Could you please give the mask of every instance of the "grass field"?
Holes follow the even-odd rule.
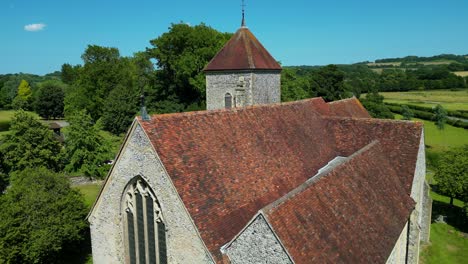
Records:
[[[441,223],[433,223],[431,226],[431,244],[422,249],[421,256],[421,263],[433,264],[458,264],[466,264],[468,260],[468,238],[450,225]]]
[[[455,75],[463,77],[467,77],[468,75],[468,71],[459,71],[457,72],[453,72]]]
[[[430,264],[462,264],[467,263],[468,257],[468,236],[466,228],[453,221],[454,214],[460,214],[463,203],[455,198],[454,201],[454,207],[450,206],[448,197],[438,194],[432,191],[431,196],[433,199],[433,210],[437,212],[434,215],[441,213],[448,216],[448,224],[442,223],[432,223],[430,237],[431,244],[424,246],[421,252],[421,263]],[[460,231],[460,227],[466,230]]]
[[[413,121],[419,121],[424,123],[425,139],[425,143],[427,147],[427,151],[431,151],[440,152],[444,151],[450,148],[457,147],[468,144],[468,130],[461,128],[454,127],[446,124],[444,130],[439,130],[435,125],[433,121],[430,121],[414,118]],[[397,114],[395,117],[397,119],[402,119],[402,116]]]
[[[403,104],[415,105],[419,106],[432,107],[438,104],[440,104],[445,108],[449,110],[468,110],[468,88],[463,90],[456,91],[442,90],[418,91],[400,92],[381,92],[380,94],[385,97],[385,102]]]
[[[77,189],[78,190],[83,194],[85,203],[88,208],[90,209],[97,197],[101,188],[101,184],[100,183],[98,184],[90,184],[74,186],[73,188]]]

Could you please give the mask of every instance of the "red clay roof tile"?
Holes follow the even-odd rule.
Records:
[[[207,71],[243,70],[281,70],[281,66],[278,63],[263,46],[251,32],[247,27],[241,27],[209,63],[204,70]]]
[[[333,115],[343,117],[366,118],[371,118],[370,114],[367,111],[360,102],[359,100],[354,97],[352,98],[337,101],[329,102],[330,109],[333,114]]]
[[[332,112],[331,107],[320,98],[315,98],[291,103],[256,106],[246,108],[160,115],[153,115],[151,121],[139,121],[157,152],[209,250],[217,262],[221,262],[222,258],[220,248],[234,237],[260,209],[280,198],[303,183],[336,156],[349,156],[374,140],[379,140],[389,160],[381,165],[383,171],[387,165],[399,170],[401,179],[411,183],[422,127],[408,122],[382,121],[374,119],[359,119],[334,117],[338,111]],[[329,221],[340,221],[336,218]]]
[[[399,172],[388,161],[378,141],[374,141],[357,153],[352,155],[348,160],[334,168],[317,180],[311,179],[298,188],[299,192],[295,190],[281,199],[281,203],[276,202],[262,210],[273,229],[293,259],[297,263],[385,263],[406,223],[415,203],[405,191],[398,177]]]

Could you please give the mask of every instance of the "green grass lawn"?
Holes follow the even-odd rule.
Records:
[[[95,201],[98,195],[102,185],[100,184],[88,184],[84,185],[80,185],[72,187],[78,190],[83,194],[85,203],[88,208],[91,209],[91,207]]]
[[[414,118],[413,121],[419,121],[424,123],[425,139],[425,143],[427,147],[427,151],[434,152],[441,152],[454,147],[458,147],[463,145],[468,144],[468,130],[461,128],[454,127],[446,124],[444,130],[439,130],[435,125],[433,121],[431,121]],[[396,114],[395,117],[397,119],[402,119],[401,115]]]
[[[431,191],[431,196],[433,199],[433,216],[440,214],[447,215],[449,224],[439,223],[431,223],[430,244],[422,247],[421,255],[421,263],[434,264],[440,264],[449,263],[458,264],[468,263],[468,234],[461,232],[457,226],[461,225],[455,221],[454,218],[461,213],[462,202],[454,198],[454,205],[453,207],[449,205],[449,198]],[[466,226],[463,231],[467,232]]]
[[[442,264],[447,263],[454,264],[459,263],[461,264],[468,263],[468,238],[463,236],[462,234],[453,227],[447,224],[439,223],[433,223],[431,226],[431,244],[422,249],[421,256],[421,263],[433,264]]]
[[[464,89],[459,91],[441,90],[415,91],[401,92],[381,92],[380,94],[384,96],[384,101],[389,103],[393,103],[414,105],[428,107],[432,107],[438,104],[440,104],[445,108],[449,110],[468,110],[468,89]]]

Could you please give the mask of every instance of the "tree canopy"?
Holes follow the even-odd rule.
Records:
[[[32,109],[31,102],[32,104],[32,92],[31,88],[29,84],[26,80],[22,80],[19,85],[18,87],[17,96],[14,98],[13,103],[13,108],[18,109],[22,109],[27,110]]]
[[[103,162],[110,158],[107,156],[108,150],[108,146],[103,138],[99,133],[100,128],[98,124],[94,124],[90,115],[84,110],[75,113],[68,117],[70,124],[66,131],[65,152],[66,165],[65,170],[69,172],[79,172],[90,177],[103,177],[109,168]]]
[[[159,68],[156,72],[156,101],[170,100],[176,103],[181,103],[186,107],[193,103],[200,103],[205,100],[205,78],[202,70],[233,34],[227,33],[221,33],[214,29],[204,24],[193,26],[182,23],[178,24],[172,24],[168,31],[157,38],[150,41],[152,47],[146,49],[149,57],[156,60],[156,64]]]
[[[54,118],[60,118],[64,116],[64,95],[65,85],[58,81],[47,81],[40,84],[37,92],[35,104],[35,111],[42,117],[46,119]]]
[[[79,250],[79,242],[83,240],[87,225],[85,218],[87,211],[82,197],[77,191],[70,188],[67,179],[44,168],[29,168],[19,172],[13,173],[11,177],[11,185],[4,195],[0,195],[0,263],[60,263],[63,256],[75,251]]]
[[[85,65],[76,73],[78,75],[67,93],[65,102],[66,106],[65,112],[68,114],[84,109],[90,114],[94,121],[97,121],[103,114],[104,103],[110,93],[117,85],[134,86],[134,81],[129,62],[121,57],[117,48],[96,46],[97,45],[89,45],[82,56]],[[66,66],[63,66],[62,70],[70,68]],[[63,75],[68,72],[62,72]]]
[[[10,133],[6,135],[0,147],[0,151],[2,159],[2,164],[7,173],[14,171],[20,171],[27,168],[44,167],[57,172],[61,166],[61,145],[54,137],[52,131],[31,114],[21,110],[15,113],[11,122]]]
[[[441,156],[438,162],[435,175],[435,178],[437,182],[438,190],[442,193],[450,197],[450,204],[453,204],[453,198],[459,198],[468,203],[468,145],[464,145],[463,147],[453,149],[446,152]]]

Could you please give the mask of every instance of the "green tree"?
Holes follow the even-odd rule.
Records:
[[[406,105],[403,105],[402,108],[402,112],[403,120],[411,120],[413,118],[414,114],[412,110]]]
[[[6,135],[0,147],[0,151],[2,159],[1,161],[6,173],[23,170],[26,168],[45,167],[54,171],[59,171],[61,166],[61,145],[54,137],[52,132],[44,125],[32,115],[21,110],[16,112],[11,122],[10,133]]]
[[[227,41],[231,35],[227,33],[221,33],[203,24],[194,26],[190,26],[184,23],[172,24],[168,31],[159,37],[150,41],[152,48],[147,48],[147,52],[150,58],[154,58],[159,69],[156,73],[156,78],[157,84],[154,86],[157,90],[153,100],[159,101],[170,100],[176,103],[182,103],[185,107],[195,102],[198,103],[205,100],[205,78],[202,70]]]
[[[285,102],[299,100],[316,96],[316,87],[312,88],[309,78],[296,74],[294,70],[289,68],[284,68],[281,74],[281,101]]]
[[[78,172],[90,177],[103,177],[109,168],[104,162],[107,159],[108,147],[104,139],[99,133],[100,128],[97,124],[93,124],[92,117],[83,110],[75,113],[67,118],[71,124],[65,132],[66,138],[65,144],[66,160],[65,170],[69,172]]]
[[[446,122],[447,120],[447,111],[439,104],[433,109],[434,115],[434,122],[436,126],[439,130],[443,130]]]
[[[347,98],[352,96],[352,94],[345,90],[344,81],[345,76],[343,71],[339,70],[336,65],[329,65],[319,69],[313,78],[313,81],[317,84],[318,88],[318,96],[323,97],[327,101],[332,101]]]
[[[468,184],[468,145],[464,145],[463,147],[458,148],[445,152],[440,158],[437,165],[436,172],[434,176],[437,182],[438,189],[441,193],[450,197],[450,204],[453,205],[453,198],[459,198],[467,202]]]
[[[378,93],[376,89],[369,92],[364,99],[360,99],[363,105],[372,117],[377,118],[390,119],[394,119],[394,115],[393,114],[387,106],[383,103],[384,97]]]
[[[9,180],[7,176],[4,172],[1,165],[1,161],[0,164],[0,197],[8,185],[9,184]],[[2,159],[0,155],[0,160],[2,160]],[[0,154],[1,155],[1,152]]]
[[[53,118],[60,118],[64,116],[64,84],[58,81],[47,81],[39,84],[39,89],[36,96],[35,107],[36,112],[42,117],[46,119]]]
[[[67,179],[44,168],[30,168],[23,171],[11,174],[11,185],[4,195],[0,196],[0,263],[60,263],[63,258],[73,252],[80,250],[79,243],[84,240],[87,229],[85,218],[87,211],[82,197],[77,191],[70,188]]]
[[[126,86],[118,85],[115,89],[111,91],[108,98],[104,104],[104,109],[102,119],[103,128],[108,131],[114,134],[118,135],[127,131],[127,130],[138,111],[138,102],[139,94],[137,90],[132,87]]]
[[[73,86],[66,92],[65,107],[65,112],[68,114],[84,109],[89,113],[95,122],[102,116],[104,104],[109,94],[118,84],[132,86],[134,85],[134,77],[129,69],[128,61],[121,58],[117,48],[103,47],[95,45],[89,45],[82,56],[85,65],[78,71],[79,74],[76,81],[73,82]]]
[[[79,72],[81,68],[81,66],[79,65],[73,66],[69,64],[63,64],[61,68],[61,78],[62,82],[68,84],[68,85],[72,85],[78,78],[79,76]]]
[[[17,109],[22,109],[27,110],[31,109],[32,92],[31,88],[29,84],[26,80],[22,80],[19,85],[18,88],[17,96],[14,98],[13,103],[13,108],[19,110]]]

